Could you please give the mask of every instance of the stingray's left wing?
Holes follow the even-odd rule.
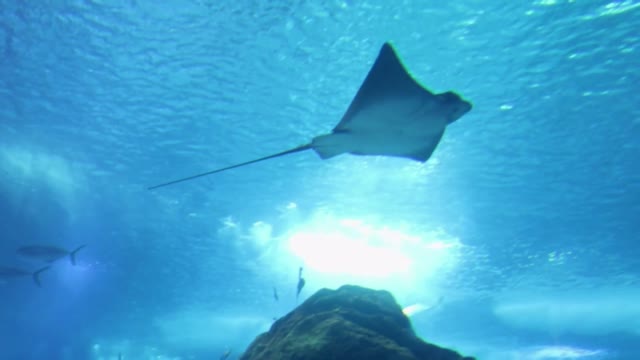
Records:
[[[424,97],[434,96],[435,95],[416,82],[406,70],[398,57],[390,43],[385,43],[382,47],[378,56],[374,64],[349,107],[340,122],[333,130],[335,132],[346,130],[353,119],[358,119],[357,114],[364,109],[374,105],[378,105],[383,101],[388,101],[395,98],[412,97],[417,95]]]

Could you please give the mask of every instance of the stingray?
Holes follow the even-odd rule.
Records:
[[[315,137],[309,143],[271,155],[149,187],[154,189],[190,180],[258,162],[311,149],[315,151],[322,159],[328,159],[344,153],[359,155],[370,155],[400,157],[424,162],[431,156],[441,139],[447,126],[471,110],[472,104],[451,91],[435,94],[421,85],[410,75],[401,62],[391,44],[384,43],[374,64],[341,120],[330,133]]]

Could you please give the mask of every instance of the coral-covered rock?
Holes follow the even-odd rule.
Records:
[[[386,291],[377,291],[360,287],[347,285],[335,290],[322,289],[289,314],[275,322],[269,331],[257,337],[239,360],[355,360],[359,359],[376,360],[471,360],[474,358],[464,357],[453,351],[427,343],[416,336],[407,317],[403,313],[391,294]]]

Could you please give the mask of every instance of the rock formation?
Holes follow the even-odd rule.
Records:
[[[403,313],[390,292],[373,290],[355,286],[346,285],[336,290],[321,289],[292,312],[276,321],[268,332],[258,336],[239,360],[356,360],[360,359],[373,360],[474,360],[469,357],[464,357],[453,351],[427,343],[416,336],[407,317]]]

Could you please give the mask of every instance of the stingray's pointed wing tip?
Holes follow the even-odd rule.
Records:
[[[473,108],[473,104],[467,100],[457,93],[452,91],[448,91],[443,93],[435,95],[436,97],[441,103],[446,105],[449,109],[447,123],[450,124],[457,120],[467,113]]]
[[[382,46],[381,51],[385,51],[390,50],[394,51],[395,50],[393,44],[389,41],[385,41]]]
[[[388,42],[383,43],[383,44],[379,52],[378,58],[383,58],[392,56],[393,57],[398,58],[398,56],[394,47],[392,43],[387,41]]]

